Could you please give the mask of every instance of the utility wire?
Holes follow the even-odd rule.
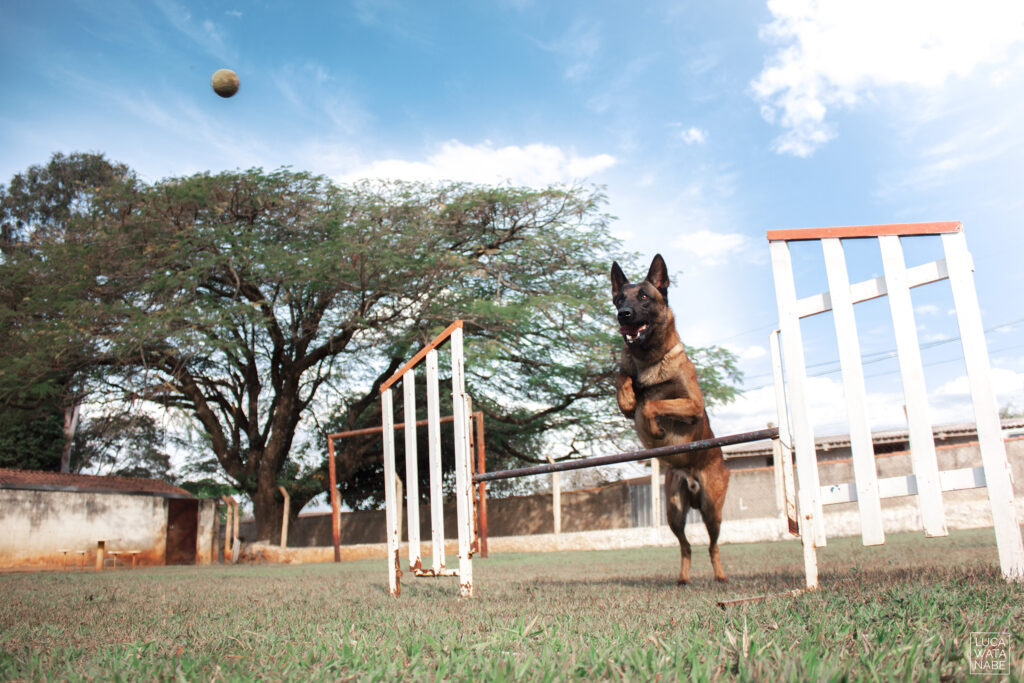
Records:
[[[895,349],[862,355],[862,365],[868,365],[890,360],[899,356]],[[1024,318],[1006,322],[984,329],[985,333],[1006,329],[1024,322]],[[959,336],[949,338],[920,345],[921,350],[933,348],[960,340]],[[833,368],[808,375],[809,378],[827,376],[841,372],[841,368]],[[922,367],[929,367],[962,360],[962,355],[955,358],[925,363]],[[998,353],[1023,347],[1023,344],[989,350],[990,354]],[[826,361],[806,366],[808,368],[821,367],[838,364],[840,361]],[[741,393],[753,391],[772,386],[773,382],[743,389]],[[896,374],[899,370],[895,370],[866,376],[865,379]],[[761,373],[750,377],[756,378],[768,376],[773,373]]]

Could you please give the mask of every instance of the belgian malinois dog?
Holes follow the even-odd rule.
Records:
[[[654,257],[645,280],[630,284],[618,263],[613,263],[611,271],[612,298],[624,343],[616,382],[618,406],[625,416],[634,421],[636,432],[645,448],[684,444],[713,437],[695,367],[688,357],[676,329],[674,315],[667,302],[669,278],[664,260],[660,254]],[[665,493],[669,525],[680,542],[681,562],[677,584],[689,583],[691,547],[685,536],[686,516],[691,507],[700,510],[710,538],[709,553],[716,581],[726,581],[717,545],[729,475],[724,463],[721,449],[717,447],[660,458],[666,464]]]

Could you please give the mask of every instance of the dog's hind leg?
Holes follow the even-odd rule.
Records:
[[[684,585],[690,582],[691,546],[685,535],[686,518],[690,508],[690,497],[688,493],[688,478],[678,471],[669,467],[666,472],[665,490],[668,522],[671,529],[679,541],[681,555],[680,570],[677,581],[677,585]]]
[[[704,495],[701,501],[701,510],[703,519],[709,535],[709,554],[715,579],[720,582],[727,582],[720,558],[718,543],[722,519],[722,509],[724,505],[724,489],[720,495]],[[729,480],[726,473],[725,482]],[[725,469],[723,464],[722,469]]]

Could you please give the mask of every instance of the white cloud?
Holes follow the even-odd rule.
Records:
[[[762,346],[758,345],[754,345],[748,347],[738,354],[741,361],[747,361],[754,360],[766,357],[768,354],[767,350]]]
[[[171,25],[207,52],[222,61],[225,66],[233,64],[237,57],[237,51],[229,45],[227,40],[215,23],[209,20],[196,21],[187,8],[173,0],[158,0],[157,6]]]
[[[585,78],[592,72],[595,59],[600,51],[602,46],[601,32],[599,26],[593,22],[578,20],[569,29],[567,33],[557,40],[546,43],[539,43],[541,48],[560,55],[566,63],[563,75],[566,80],[579,81]]]
[[[738,233],[720,233],[705,229],[680,234],[673,242],[671,246],[684,250],[694,255],[702,265],[709,266],[721,265],[747,248],[749,240],[746,236]]]
[[[691,127],[679,133],[681,138],[687,145],[701,144],[705,143],[707,139],[707,131],[695,127]]]
[[[524,146],[513,145],[497,148],[489,141],[475,146],[452,140],[444,143],[423,161],[396,159],[380,160],[345,174],[339,179],[345,182],[366,178],[380,178],[419,181],[440,181],[445,180],[490,183],[510,183],[532,186],[540,186],[584,180],[613,166],[617,160],[610,155],[579,156],[576,152],[551,145],[537,143]]]
[[[1003,368],[992,368],[991,373],[992,386],[998,400],[1001,404],[1014,400],[1019,400],[1024,393],[1024,374],[1018,373],[1012,370]],[[945,383],[936,390],[933,395],[947,401],[956,398],[969,399],[970,391],[967,376],[963,375]]]
[[[836,135],[835,128],[826,118],[831,109],[853,106],[881,88],[937,89],[952,79],[967,77],[983,66],[990,67],[989,81],[1005,81],[1009,70],[1021,66],[1011,60],[1013,47],[1024,44],[1024,4],[1018,0],[978,0],[969,4],[960,0],[862,0],[858,2],[828,2],[824,0],[768,0],[773,21],[762,28],[762,38],[778,43],[780,47],[767,61],[764,69],[751,85],[767,122],[780,124],[786,131],[774,141],[777,152],[806,157]]]
[[[293,108],[304,116],[329,122],[332,127],[325,132],[355,137],[371,119],[370,115],[342,84],[321,64],[316,62],[307,62],[301,65],[285,65],[271,73],[271,79],[283,97]]]

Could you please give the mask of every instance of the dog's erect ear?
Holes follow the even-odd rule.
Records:
[[[667,292],[670,283],[666,265],[663,258],[660,254],[656,254],[652,261],[646,280],[652,284],[667,300]]]
[[[613,262],[610,275],[612,286],[612,298],[616,297],[624,286],[628,283],[628,280],[617,262]]]

